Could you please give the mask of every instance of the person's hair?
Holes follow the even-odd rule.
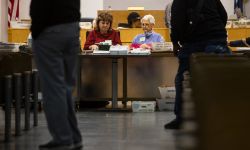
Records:
[[[100,31],[99,24],[100,20],[101,21],[109,22],[110,24],[110,29],[109,30],[113,29],[112,28],[113,18],[113,16],[107,12],[103,12],[99,14],[96,21],[96,30]]]
[[[150,13],[149,15],[145,15],[141,20],[141,21],[144,20],[148,20],[150,22],[148,23],[155,24],[155,19]]]
[[[95,29],[96,29],[97,25],[96,22],[97,18],[95,18],[94,20],[93,18],[92,24],[92,28]]]
[[[136,12],[131,12],[128,16],[127,18],[128,24],[131,28],[133,23],[134,22],[141,19],[140,15]]]

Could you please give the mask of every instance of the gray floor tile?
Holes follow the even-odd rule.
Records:
[[[165,112],[143,113],[129,113],[107,112],[77,112],[78,122],[81,131],[83,136],[83,142],[84,146],[83,150],[175,150],[175,143],[174,132],[176,131],[170,130],[164,130],[163,126],[167,122],[174,118],[173,112]],[[39,113],[39,126],[34,128],[33,126],[30,131],[22,131],[22,135],[18,137],[12,137],[12,141],[8,143],[3,143],[3,125],[4,121],[1,121],[0,126],[0,150],[37,150],[39,144],[45,143],[50,140],[50,136],[47,129],[46,125],[46,121],[43,113]],[[0,119],[3,120],[4,119],[3,115],[4,113],[0,110]],[[13,129],[14,132],[14,126]]]

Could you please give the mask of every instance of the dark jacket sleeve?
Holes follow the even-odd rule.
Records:
[[[223,5],[220,0],[217,0],[217,9],[222,20],[225,25],[225,27],[228,19],[227,13]]]
[[[182,41],[185,31],[187,27],[187,23],[186,8],[187,10],[186,4],[186,0],[185,1],[181,0],[174,0],[172,5],[171,12],[171,33],[170,38],[171,36],[171,40],[175,45],[178,42]]]
[[[84,45],[84,49],[87,50],[90,48],[88,47],[96,43],[96,38],[95,37],[94,30],[90,32],[86,40]]]

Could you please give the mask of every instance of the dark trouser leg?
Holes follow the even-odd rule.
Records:
[[[45,30],[41,34],[36,40],[33,40],[33,49],[35,53],[35,58],[39,72],[42,86],[43,97],[44,103],[44,110],[46,117],[49,131],[52,136],[55,143],[62,144],[69,144],[73,143],[74,139],[74,132],[72,128],[72,123],[70,119],[71,117],[75,119],[73,107],[72,102],[71,90],[74,84],[67,84],[72,80],[75,80],[70,78],[75,76],[75,71],[70,70],[65,68],[76,68],[76,62],[68,63],[67,58],[71,60],[77,59],[77,53],[79,50],[79,23],[69,23],[50,27]],[[71,73],[68,71],[72,71]],[[74,123],[76,124],[76,120]]]
[[[187,58],[180,58],[179,56],[179,66],[177,74],[175,78],[176,97],[175,100],[175,107],[174,111],[176,116],[176,120],[179,122],[183,121],[182,120],[181,114],[182,112],[182,93],[183,89],[181,88],[183,88],[182,84],[183,78],[183,73],[189,69],[189,59]]]
[[[181,122],[182,120],[182,116],[181,118],[182,112],[182,98],[183,100],[182,94],[183,88],[182,84],[183,80],[183,74],[185,71],[189,71],[190,66],[189,61],[190,57],[192,53],[201,52],[210,53],[214,53],[218,54],[221,53],[225,53],[230,54],[231,52],[229,48],[227,47],[226,42],[216,41],[211,42],[207,41],[209,42],[197,43],[191,44],[184,46],[183,47],[178,56],[179,60],[179,66],[177,74],[175,79],[176,95],[175,104],[175,108],[176,120]]]
[[[78,51],[80,48],[79,42],[75,42],[77,43],[72,43],[72,51],[69,47],[68,55],[65,56],[64,64],[65,64],[65,77],[67,88],[67,95],[68,113],[68,118],[69,124],[71,128],[73,136],[73,142],[79,142],[82,140],[79,128],[78,129],[77,121],[74,108],[75,108],[74,102],[72,94],[73,89],[76,84],[76,80],[77,66],[77,60],[75,56],[76,54],[72,52]],[[71,54],[72,53],[74,54]]]

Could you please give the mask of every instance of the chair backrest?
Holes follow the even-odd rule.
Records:
[[[129,28],[130,28],[129,25],[130,24],[124,23],[118,23],[118,27]]]
[[[93,22],[94,18],[83,17],[85,18],[81,18],[80,21],[81,22]]]

